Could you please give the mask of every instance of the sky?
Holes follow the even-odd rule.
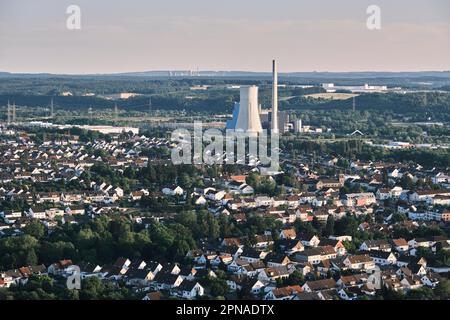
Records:
[[[45,72],[79,74],[129,72],[157,70],[197,70],[270,71],[272,58],[277,58],[280,72],[341,71],[435,71],[450,70],[450,1],[445,0],[282,0],[70,0],[0,0],[0,71],[27,73]],[[81,10],[81,30],[70,30],[65,26],[69,15],[65,12],[69,5],[78,5]],[[380,6],[381,30],[369,30],[366,25],[367,16],[366,10],[369,5]]]

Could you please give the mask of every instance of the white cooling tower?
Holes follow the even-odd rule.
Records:
[[[240,95],[239,112],[238,117],[236,123],[235,130],[240,130],[248,132],[257,133],[262,132],[262,127],[259,114],[258,103],[258,86],[241,86],[240,91]]]

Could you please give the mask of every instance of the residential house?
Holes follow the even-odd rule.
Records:
[[[159,290],[168,290],[173,289],[179,286],[183,281],[183,277],[177,274],[168,273],[160,272],[155,276],[154,281],[155,285],[156,283],[156,288]]]
[[[346,257],[343,261],[344,265],[348,268],[352,270],[364,270],[373,269],[375,265],[373,258],[366,254],[363,254],[359,255],[350,255]]]
[[[405,239],[401,238],[397,239],[393,239],[392,242],[393,246],[395,250],[396,251],[400,253],[404,253],[408,251],[409,247],[408,243]]]
[[[396,257],[392,252],[388,252],[379,250],[371,250],[367,252],[367,256],[368,254],[374,260],[375,264],[384,266],[387,265],[395,265],[397,261]]]
[[[301,287],[297,285],[293,286],[288,286],[280,288],[275,288],[271,290],[265,295],[264,300],[294,300],[297,294],[302,292],[303,291]]]
[[[187,299],[191,300],[204,295],[205,291],[203,287],[197,281],[183,280],[180,285],[176,288],[176,292],[179,297],[185,299]]]
[[[312,281],[308,281],[302,286],[302,290],[305,292],[313,292],[326,290],[335,289],[337,285],[335,280],[331,278],[329,279],[324,279]]]
[[[387,252],[390,252],[392,248],[391,249],[391,245],[388,241],[384,240],[366,240],[360,245],[359,250],[364,251],[379,250]]]

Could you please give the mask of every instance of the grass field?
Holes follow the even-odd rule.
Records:
[[[312,94],[306,95],[306,97],[310,97],[318,99],[337,100],[345,100],[358,96],[358,94],[344,93],[315,93],[317,94]]]

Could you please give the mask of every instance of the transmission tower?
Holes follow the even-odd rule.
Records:
[[[54,116],[54,110],[53,97],[51,98],[50,109],[50,117],[53,118]]]
[[[13,102],[12,113],[12,122],[15,123],[16,121],[16,107],[15,102]]]
[[[356,110],[356,100],[354,95],[352,99],[352,104],[353,112],[357,111]]]
[[[7,124],[9,125],[11,121],[10,113],[10,109],[11,107],[8,99],[7,110]]]
[[[118,120],[118,110],[117,103],[115,103],[114,112],[114,121],[117,122]]]
[[[88,112],[90,121],[91,119],[92,121],[93,112],[93,108],[91,107],[89,107]]]

